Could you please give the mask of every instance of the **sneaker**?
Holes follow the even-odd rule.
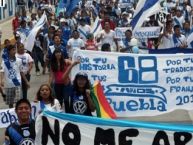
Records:
[[[36,72],[36,76],[40,76],[40,72],[38,72],[40,71]]]

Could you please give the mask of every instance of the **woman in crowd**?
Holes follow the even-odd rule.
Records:
[[[51,67],[49,79],[49,84],[51,85],[53,82],[54,90],[56,97],[59,101],[61,106],[63,106],[63,101],[65,104],[65,109],[68,110],[68,106],[69,106],[67,103],[68,97],[70,94],[70,90],[71,84],[69,76],[69,74],[73,66],[79,63],[80,62],[75,62],[71,64],[71,61],[69,61],[66,59],[64,59],[64,57],[63,53],[60,49],[56,49],[53,53],[51,61]],[[66,74],[65,75],[65,76],[62,75]]]
[[[87,74],[85,73],[79,72],[81,73],[76,74],[73,84],[73,89],[72,94],[70,98],[70,113],[77,114],[86,115],[88,116],[92,116],[92,113],[90,113],[95,111],[95,106],[91,98],[90,93],[90,82],[89,82]]]

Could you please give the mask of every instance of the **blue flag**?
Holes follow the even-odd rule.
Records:
[[[66,14],[69,15],[71,14],[74,9],[80,1],[81,0],[71,0],[70,4],[67,6],[66,10]]]

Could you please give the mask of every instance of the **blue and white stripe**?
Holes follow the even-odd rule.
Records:
[[[160,1],[158,0],[140,0],[137,5],[134,15],[133,20],[132,18],[131,25],[134,32],[137,28],[138,28],[142,26],[143,22],[150,16],[155,14],[160,11],[161,11],[162,7],[161,9]]]

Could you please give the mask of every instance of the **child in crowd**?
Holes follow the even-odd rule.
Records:
[[[101,51],[111,52],[109,51],[111,51],[111,47],[109,43],[104,43],[101,47]]]
[[[91,112],[94,112],[95,110],[95,106],[91,98],[90,93],[90,82],[89,82],[87,74],[85,73],[79,72],[81,73],[76,74],[73,84],[73,89],[72,94],[70,98],[70,113],[77,114],[85,115],[90,116],[92,116]]]
[[[40,101],[40,106],[42,111],[45,108],[49,110],[60,111],[62,111],[61,106],[58,100],[53,97],[52,94],[52,90],[50,86],[48,85],[50,84],[42,84],[39,89],[37,93],[37,95],[35,101]]]
[[[86,40],[85,46],[86,50],[98,50],[96,42],[92,33],[88,33],[90,34],[87,34],[87,42]]]
[[[21,98],[21,76],[24,81],[27,87],[29,87],[29,83],[24,74],[22,71],[22,64],[21,59],[15,57],[16,52],[16,48],[12,45],[9,45],[7,48],[8,57],[9,58],[2,61],[1,78],[0,83],[2,88],[3,86],[5,90],[6,100],[5,100],[7,105],[9,105],[9,108],[12,108],[15,102]]]
[[[22,71],[24,74],[27,80],[30,81],[30,76],[32,75],[30,75],[33,65],[33,60],[31,56],[27,53],[26,53],[24,49],[24,45],[21,43],[20,43],[17,48],[17,50],[16,57],[20,59],[21,59],[22,63]],[[22,78],[22,90],[23,98],[26,99],[27,99],[27,92],[28,88],[24,80]]]

